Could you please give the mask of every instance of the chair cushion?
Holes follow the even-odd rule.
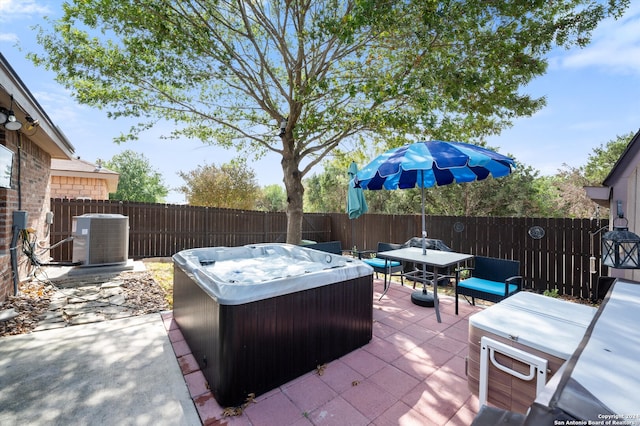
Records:
[[[458,284],[459,287],[463,287],[482,292],[497,295],[504,295],[505,283],[497,282],[474,277],[469,278],[461,281]],[[515,284],[509,284],[508,295],[518,290],[518,286]]]
[[[384,269],[385,267],[385,259],[375,258],[371,258],[369,259],[363,259],[363,263],[364,262],[371,266],[375,268],[380,268]],[[397,267],[401,265],[401,263],[397,261],[387,261],[386,266],[389,267]]]

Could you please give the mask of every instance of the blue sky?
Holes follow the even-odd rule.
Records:
[[[566,164],[573,167],[584,166],[593,149],[621,135],[638,131],[640,125],[640,2],[634,2],[622,19],[603,22],[594,33],[591,45],[584,49],[557,49],[549,55],[548,73],[534,81],[524,90],[534,96],[546,96],[548,105],[531,117],[518,119],[511,128],[488,140],[489,145],[546,175],[554,174]],[[184,183],[177,173],[194,169],[199,165],[226,163],[236,156],[236,152],[188,140],[172,141],[158,139],[169,130],[160,126],[144,134],[139,141],[116,145],[112,139],[130,127],[127,123],[107,119],[105,113],[76,103],[65,89],[55,82],[52,74],[36,68],[24,58],[26,53],[38,49],[31,26],[41,22],[43,16],[58,17],[61,9],[59,1],[13,0],[0,0],[0,50],[55,123],[60,127],[75,148],[76,155],[91,162],[101,159],[107,160],[126,149],[142,153],[148,158],[153,168],[163,175],[164,183],[172,189]],[[278,156],[270,155],[257,162],[249,161],[260,185],[282,184],[282,173]],[[177,191],[171,191],[166,202],[183,203],[185,197]]]

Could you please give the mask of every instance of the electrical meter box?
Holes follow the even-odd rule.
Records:
[[[13,226],[14,226],[21,230],[26,229],[27,229],[28,216],[27,211],[13,211]]]

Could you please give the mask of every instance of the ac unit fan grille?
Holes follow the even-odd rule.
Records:
[[[127,262],[127,253],[123,250],[123,246],[127,242],[122,238],[128,231],[128,226],[125,221],[107,220],[93,220],[91,224],[91,237],[89,241],[89,249],[88,264],[99,264]]]

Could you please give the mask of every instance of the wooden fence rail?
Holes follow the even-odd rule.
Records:
[[[600,234],[595,233],[608,222],[584,219],[522,218],[427,216],[426,223],[428,237],[439,239],[455,251],[488,256],[520,260],[526,286],[541,292],[557,288],[559,293],[588,299],[594,290],[598,277],[607,275],[607,269],[596,262],[597,270],[595,274],[590,273],[589,257],[600,258]],[[72,236],[73,217],[88,213],[122,214],[129,217],[129,256],[133,258],[167,257],[187,248],[214,246],[235,246],[263,242],[284,242],[286,238],[286,214],[176,205],[110,201],[95,201],[51,199],[51,210],[54,214],[54,222],[50,231],[51,244]],[[367,214],[351,221],[345,214],[332,213],[328,214],[304,214],[303,238],[320,242],[339,240],[344,248],[374,249],[379,241],[401,243],[421,234],[421,217],[417,215],[387,215]],[[51,257],[58,262],[70,262],[72,258],[72,243],[65,243],[51,250]]]

